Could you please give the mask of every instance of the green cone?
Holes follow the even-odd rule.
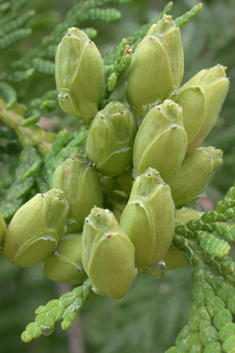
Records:
[[[168,270],[175,270],[183,267],[187,265],[188,265],[188,263],[184,255],[176,248],[172,245],[171,246],[166,254],[163,259],[164,264],[165,263],[167,271]],[[202,216],[204,212],[200,212],[194,209],[184,207],[176,211],[176,215],[175,222],[178,223],[176,222],[182,223],[186,225],[189,221],[194,219],[198,219]]]
[[[7,260],[21,267],[28,267],[33,265],[46,258],[52,254],[56,248],[60,239],[64,233],[64,229],[69,210],[69,206],[65,199],[62,191],[57,189],[52,189],[44,194],[38,194],[26,203],[16,212],[9,225],[4,243],[3,253]]]
[[[190,153],[201,144],[215,124],[228,90],[229,82],[225,72],[226,68],[221,65],[218,65],[208,70],[203,70],[198,73],[180,88],[178,97],[176,101],[178,103],[183,107],[184,126],[188,136],[188,146],[187,153]]]
[[[195,201],[204,193],[207,186],[214,174],[216,169],[222,165],[222,158],[223,152],[220,150],[213,147],[208,147],[206,148],[201,148],[194,150],[191,154],[187,155],[181,166],[179,171],[176,176],[170,184],[173,199],[175,203],[176,208],[180,208],[189,203],[193,203]]]
[[[163,262],[164,262],[166,266],[166,270],[176,270],[180,268],[184,267],[188,265],[188,263],[184,255],[176,248],[172,246],[171,246],[168,251],[164,257]],[[150,274],[151,276],[151,273]]]
[[[67,113],[72,115],[82,121],[88,121],[94,118],[97,111],[97,108],[102,98],[104,87],[104,70],[102,58],[100,53],[93,41],[91,41],[85,33],[77,28],[73,27],[68,29],[67,33],[63,38],[58,47],[55,60],[56,70],[55,78],[58,92],[58,97],[61,108]]]
[[[123,203],[112,201],[112,210],[115,217],[118,222],[119,223],[120,223],[120,219],[124,209],[125,209],[125,208],[127,204],[126,202],[124,203],[123,201]]]
[[[124,172],[128,166],[132,165],[132,160],[134,139],[137,131],[137,123],[133,113],[121,103],[116,101],[112,101],[102,110],[98,112],[89,129],[86,145],[86,152],[89,159],[95,164],[98,171],[104,175],[115,176]]]
[[[140,270],[144,270],[155,265],[160,261],[161,261],[168,250],[174,233],[175,222],[174,217],[174,204],[171,195],[170,187],[164,183],[160,175],[155,169],[149,168],[146,172],[138,176],[135,181],[132,190],[129,201],[121,216],[120,225],[124,230],[135,247],[135,261],[136,267]]]
[[[136,117],[141,118],[152,106],[162,102],[176,93],[181,83],[184,69],[183,47],[182,49],[180,30],[175,24],[171,16],[164,15],[163,19],[159,21],[151,27],[146,37],[140,42],[132,56],[127,80],[126,91],[127,99],[131,107],[133,107]]]
[[[183,124],[183,115],[182,108],[177,104],[170,100],[165,100],[163,104],[153,107],[145,117],[139,128],[134,144],[133,157],[134,168],[137,175],[144,172],[149,167],[153,168],[159,171],[163,179],[166,183],[170,183],[178,171],[185,156],[188,142],[186,133]]]
[[[69,214],[66,225],[67,225],[67,233],[75,233],[82,230],[85,218],[90,212],[94,205],[102,207],[103,197],[102,188],[98,174],[95,168],[89,162],[85,156],[76,152],[71,154],[69,158],[59,165],[56,169],[53,176],[53,187],[63,190],[65,198],[69,204]]]
[[[82,252],[81,244],[82,238],[82,232],[77,234],[70,234],[62,237],[55,252],[49,257],[45,260],[43,269],[46,276],[53,281],[66,284],[77,285],[83,282],[87,277],[83,269],[81,256]]]
[[[186,225],[189,221],[195,219],[199,219],[204,213],[205,212],[195,210],[195,209],[184,207],[183,208],[176,210],[176,215],[175,222],[182,223]]]
[[[6,233],[6,224],[2,216],[1,211],[0,214],[0,256],[1,256],[3,248],[3,244]]]
[[[95,291],[100,294],[106,295],[114,299],[120,298],[126,295],[130,288],[130,287],[136,276],[136,270],[134,264],[134,256],[135,250],[133,245],[123,230],[121,229],[112,212],[107,209],[105,210],[100,208],[94,207],[86,220],[83,231],[82,240],[82,246],[83,250],[82,257],[83,266],[93,285]]]

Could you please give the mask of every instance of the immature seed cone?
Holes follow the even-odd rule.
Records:
[[[82,260],[84,268],[94,287],[94,291],[100,294],[106,295],[114,299],[120,298],[126,295],[130,288],[130,287],[136,276],[135,262],[134,258],[135,250],[133,245],[125,233],[120,227],[111,211],[95,207],[94,207],[86,220],[83,231],[82,240],[82,246],[83,250],[82,255]]]
[[[183,112],[181,106],[170,100],[165,100],[163,104],[153,107],[148,113],[141,124],[135,139],[133,154],[133,159],[134,169],[137,175],[144,172],[149,167],[153,168],[159,171],[161,176],[166,183],[170,183],[178,171],[185,156],[188,144],[187,137],[183,124]]]
[[[129,198],[131,191],[132,188],[134,181],[133,175],[132,177],[133,171],[130,169],[128,169],[128,170],[114,178],[113,178],[115,186],[116,186],[118,190],[123,190]]]
[[[166,184],[155,169],[149,168],[146,172],[138,176],[134,182],[129,201],[121,216],[120,225],[124,230],[135,247],[135,261],[136,267],[140,270],[144,270],[155,265],[160,261],[161,261],[168,250],[174,233],[175,222],[174,217],[174,204],[171,195],[170,187]]]
[[[188,265],[188,262],[183,254],[176,248],[172,246],[171,246],[168,251],[164,257],[163,262],[164,262],[166,266],[166,270],[176,270],[180,268],[184,267]],[[152,274],[150,273],[149,273],[150,275]]]
[[[82,232],[77,234],[69,234],[62,237],[59,243],[57,248],[53,254],[45,260],[43,269],[46,276],[50,279],[56,282],[69,284],[73,285],[77,285],[83,282],[87,277],[83,269],[81,256],[82,252],[81,244],[82,238]]]
[[[121,103],[116,101],[112,101],[102,110],[98,112],[89,129],[86,145],[86,152],[89,159],[95,164],[98,171],[103,174],[109,176],[115,176],[124,172],[128,166],[132,165],[132,160],[134,139],[137,132],[137,124],[136,119],[129,109]]]
[[[112,210],[115,217],[118,222],[119,223],[120,223],[120,219],[124,209],[125,209],[125,208],[127,204],[127,202],[122,202],[124,203],[112,201]]]
[[[163,262],[165,263],[167,271],[168,270],[175,270],[183,267],[187,265],[188,265],[188,263],[184,255],[176,248],[172,245],[169,249],[165,256],[164,255]],[[186,225],[189,221],[194,219],[198,219],[202,216],[204,212],[200,212],[194,209],[184,207],[176,211],[176,215],[175,222],[178,223],[176,222],[182,223]]]
[[[77,28],[73,27],[68,29],[67,33],[63,38],[58,47],[55,60],[56,70],[55,78],[58,92],[58,97],[61,108],[67,113],[72,115],[82,121],[88,121],[94,118],[104,90],[104,70],[102,58],[100,53],[93,41],[91,41],[85,33]]]
[[[196,209],[186,207],[182,207],[181,209],[176,210],[176,215],[175,222],[182,223],[186,225],[188,222],[194,219],[199,219],[204,213],[204,212],[196,210]]]
[[[94,205],[100,206],[101,208],[103,201],[103,197],[102,188],[98,174],[95,168],[89,162],[85,156],[76,152],[71,154],[69,158],[59,165],[56,169],[53,176],[53,187],[63,190],[65,198],[69,204],[69,214],[66,225],[67,227],[67,233],[75,233],[82,230],[85,218],[90,212]]]
[[[183,47],[182,49],[180,30],[178,26],[174,23],[171,16],[164,15],[163,19],[152,25],[146,37],[138,45],[132,57],[129,69],[126,90],[127,99],[131,107],[133,107],[136,117],[141,118],[150,108],[153,105],[159,104],[176,93],[182,79],[184,68]]]
[[[2,216],[1,211],[0,213],[0,256],[1,256],[3,248],[4,236],[5,238],[6,232],[6,224]]]
[[[28,267],[35,264],[51,255],[57,247],[58,243],[64,232],[65,225],[69,210],[69,206],[65,199],[63,192],[57,189],[52,189],[44,194],[37,194],[17,211],[11,221],[7,230],[6,237],[4,242],[3,253],[7,260],[21,267]]]
[[[225,74],[226,66],[218,65],[208,70],[203,70],[198,73],[180,88],[176,102],[180,104],[183,108],[184,126],[188,136],[188,146],[187,153],[190,153],[201,144],[215,124],[228,90],[229,85],[229,81]]]
[[[189,203],[192,203],[198,199],[204,192],[214,174],[216,169],[222,165],[222,158],[223,152],[220,150],[213,147],[209,147],[205,148],[202,147],[193,151],[193,152],[187,155],[180,168],[176,176],[170,184],[173,199],[175,203],[176,208],[180,208]]]

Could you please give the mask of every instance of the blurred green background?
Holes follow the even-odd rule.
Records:
[[[0,257],[0,352],[35,353],[59,352],[79,353],[163,353],[173,344],[178,333],[185,324],[185,319],[191,303],[190,295],[192,289],[191,270],[189,266],[176,271],[167,272],[165,276],[156,280],[144,273],[140,274],[126,297],[119,300],[113,300],[93,294],[87,302],[70,330],[63,332],[57,323],[55,331],[50,337],[42,337],[28,344],[20,342],[20,334],[28,323],[34,319],[34,311],[39,306],[71,289],[69,286],[55,284],[46,279],[39,264],[27,269],[19,269]],[[234,102],[235,84],[235,0],[209,0],[203,2],[204,9],[181,30],[185,57],[185,72],[183,83],[200,70],[211,67],[219,63],[228,67],[227,72],[231,82],[229,92],[216,125],[205,141],[204,145],[212,145],[224,151],[224,164],[216,174],[207,192],[208,196],[215,201],[219,200],[234,182],[235,176],[235,106]],[[98,35],[94,40],[103,55],[117,44],[121,39],[130,35],[141,26],[158,15],[168,1],[134,0],[129,5],[115,5],[122,13],[121,20],[112,24],[86,22],[84,27],[94,26],[98,31]],[[62,21],[72,2],[59,0],[29,0],[24,11],[35,8],[37,15],[30,25],[33,29],[33,35],[19,45],[17,50],[10,48],[3,53],[0,64],[6,68],[9,57],[18,57],[40,39],[51,31],[56,24]],[[18,87],[20,100],[24,102],[41,95],[46,91],[55,87],[54,79],[50,75],[46,81],[44,75],[37,74],[30,80],[23,83]],[[57,131],[64,127],[74,131],[78,125],[74,118],[66,117],[59,108],[47,117],[48,121],[42,120],[46,127]],[[193,0],[176,0],[171,14],[175,18],[187,11],[198,2]],[[124,75],[112,97],[125,102],[124,87],[125,79]]]

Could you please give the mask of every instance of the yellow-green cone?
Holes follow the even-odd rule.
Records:
[[[183,267],[187,265],[188,265],[188,263],[184,255],[176,248],[172,245],[166,255],[164,256],[163,261],[164,262],[166,266],[166,270],[175,270]],[[198,219],[202,216],[204,212],[200,212],[194,209],[184,207],[176,211],[176,215],[175,222],[182,223],[186,225],[190,220],[194,219]]]
[[[56,73],[55,77],[56,81],[59,102],[61,107],[65,112],[74,116],[79,120],[87,122],[94,118],[94,117],[97,112],[97,108],[102,98],[105,83],[104,78],[104,70],[102,58],[100,53],[93,41],[91,41],[85,33],[77,28],[73,27],[68,29],[67,33],[63,38],[58,47],[55,60],[56,69]]]
[[[163,19],[159,21],[151,27],[146,37],[140,42],[132,56],[128,76],[126,88],[127,99],[129,104],[134,110],[136,117],[140,118],[154,105],[159,104],[176,93],[181,83],[184,69],[183,47],[182,49],[180,30],[175,24],[171,16],[164,15]]]
[[[124,172],[128,166],[132,164],[133,149],[134,139],[137,132],[137,124],[135,116],[130,111],[130,110],[121,103],[116,101],[112,101],[102,110],[98,112],[89,129],[86,145],[86,152],[88,157],[95,165],[98,171],[103,174],[109,176],[115,176]]]
[[[135,247],[135,261],[136,267],[140,270],[144,270],[155,265],[160,261],[161,261],[168,250],[174,233],[175,224],[174,215],[174,204],[171,195],[170,187],[165,183],[163,181],[159,174],[155,169],[149,168],[146,172],[138,176],[135,181],[132,190],[129,201],[121,216],[120,225],[124,230]]]
[[[175,222],[182,223],[186,225],[189,221],[195,219],[199,219],[204,213],[205,212],[195,210],[195,209],[185,207],[181,207],[183,208],[176,210],[176,215]]]
[[[191,153],[194,149],[198,147],[209,133],[215,124],[228,90],[229,85],[229,81],[225,74],[226,66],[218,65],[208,70],[203,70],[198,73],[180,88],[176,102],[180,104],[183,108],[184,126],[188,136],[188,146],[187,153]]]
[[[69,210],[69,206],[65,199],[62,191],[57,189],[52,189],[44,194],[37,194],[17,211],[9,224],[6,235],[3,248],[3,253],[6,259],[21,267],[29,267],[46,258],[54,252],[60,239],[64,233],[65,225]]]
[[[77,285],[83,282],[87,277],[83,269],[81,256],[82,252],[81,244],[82,238],[82,232],[77,234],[70,234],[62,237],[55,252],[49,257],[45,260],[43,269],[46,276],[50,279],[56,282],[69,284],[73,285]]]
[[[176,248],[172,246],[171,246],[168,251],[166,255],[164,257],[163,262],[164,262],[166,266],[166,270],[176,270],[180,268],[184,267],[188,265],[188,263],[184,255]],[[150,270],[149,273],[151,276]]]
[[[6,224],[2,216],[1,211],[0,213],[0,256],[1,256],[3,248],[4,236],[5,238],[6,232]]]
[[[124,209],[125,209],[125,208],[127,204],[127,203],[122,202],[124,203],[113,201],[112,202],[112,211],[115,217],[118,222],[119,223],[120,223],[120,219]]]
[[[126,295],[130,288],[130,287],[136,276],[135,262],[134,258],[135,250],[133,245],[125,233],[120,227],[112,212],[107,209],[105,210],[100,208],[94,207],[86,220],[83,231],[82,240],[82,246],[83,250],[82,255],[82,260],[84,268],[92,283],[94,291],[100,294],[106,295],[114,299],[120,298]]]
[[[53,176],[53,187],[62,190],[66,199],[69,204],[69,214],[66,225],[67,227],[67,233],[75,233],[82,230],[84,222],[86,216],[88,216],[92,208],[96,205],[102,207],[103,199],[102,187],[100,181],[97,171],[89,162],[85,156],[75,152],[76,153],[71,154],[69,158],[59,165],[56,169]]]
[[[176,176],[170,184],[173,199],[175,203],[176,208],[180,208],[189,203],[196,201],[204,192],[207,186],[214,174],[216,169],[222,165],[222,158],[223,152],[220,150],[213,147],[209,147],[205,148],[199,148],[195,150],[191,153],[187,155],[181,166],[179,171]]]
[[[163,104],[153,107],[148,113],[141,124],[135,139],[133,154],[133,159],[134,169],[137,175],[144,172],[149,167],[153,168],[159,171],[161,176],[166,183],[170,183],[178,171],[185,156],[188,142],[186,133],[183,124],[183,114],[181,106],[170,100],[165,100]]]

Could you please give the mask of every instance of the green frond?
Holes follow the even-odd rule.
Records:
[[[4,72],[1,74],[0,75],[0,79],[1,79],[8,82],[14,82],[19,83],[24,81],[28,79],[34,74],[35,70],[32,68],[31,68],[24,71],[15,71],[11,73],[9,72]]]
[[[225,224],[221,223],[223,224],[218,224],[217,228],[216,226],[216,231],[218,235],[223,236],[226,240],[230,242],[234,242],[235,240],[235,227],[234,223],[230,224],[224,223]]]
[[[88,131],[87,127],[82,127],[75,133],[68,133],[66,129],[63,130],[58,133],[54,142],[52,145],[51,151],[45,154],[41,167],[37,176],[35,180],[36,180],[37,190],[42,193],[48,191],[51,185],[53,174],[57,166],[66,159],[68,158],[71,153],[84,146],[87,136]]]
[[[173,6],[173,2],[169,2],[164,8],[162,12],[160,13],[158,17],[152,20],[147,24],[143,26],[131,36],[126,39],[126,44],[131,46],[134,52],[134,50],[140,41],[144,38],[152,24],[153,24],[162,18],[164,14],[168,14],[170,13]],[[105,56],[103,60],[104,60],[104,66],[109,65],[113,63],[117,58],[118,53],[123,42],[120,42],[117,46],[117,47],[109,51]]]
[[[19,18],[19,13],[21,9],[25,6],[28,0],[13,0],[4,2],[4,0],[1,0],[0,5],[1,3],[2,12],[4,12],[4,16],[2,16],[1,21],[0,27],[4,30],[5,28],[4,26],[8,27],[8,24],[18,18]],[[16,26],[15,28],[21,28],[17,26]],[[22,24],[23,26],[26,22]],[[14,28],[10,29],[13,30],[13,29]],[[15,26],[14,24],[13,27]]]
[[[114,72],[113,72],[108,79],[107,88],[108,91],[111,92],[113,91],[116,86],[118,79],[118,77],[116,73]]]
[[[10,9],[11,5],[11,3],[10,2],[6,2],[0,5],[0,13],[6,12],[6,11]]]
[[[55,75],[55,63],[50,61],[37,58],[35,58],[32,63],[33,65],[33,69],[38,72],[48,75]]]
[[[101,7],[105,5],[114,4],[114,3],[121,4],[125,4],[130,3],[131,0],[88,0],[84,5],[84,9],[87,9]]]
[[[36,158],[33,164],[24,175],[23,178],[26,179],[32,176],[36,173],[37,173],[40,168],[42,164],[42,160],[38,154],[37,153]]]
[[[60,151],[60,150],[66,146],[66,141],[68,137],[68,132],[66,129],[62,129],[56,136],[56,138],[52,146],[52,148],[48,156],[48,153],[45,157],[46,163],[49,163],[49,160],[54,158]]]
[[[47,92],[40,98],[37,98],[30,101],[28,105],[28,109],[26,114],[27,118],[22,123],[22,127],[26,127],[37,123],[41,117],[43,113],[53,111],[58,105],[57,94],[56,90],[51,90]]]
[[[43,167],[44,171],[44,175],[46,175],[49,187],[51,187],[52,179],[55,170],[59,164],[69,157],[71,153],[75,151],[79,148],[84,145],[87,137],[88,131],[87,127],[82,126],[77,132],[70,137],[67,132],[63,130],[62,132],[58,134],[56,140],[53,145],[51,152],[47,153],[45,156]],[[42,182],[43,184],[45,181],[45,176]]]
[[[3,217],[8,223],[18,209],[23,203],[24,200],[22,198],[29,193],[34,186],[34,178],[32,175],[25,179],[25,175],[29,174],[33,175],[32,170],[33,164],[34,166],[35,161],[39,161],[40,157],[38,153],[34,147],[27,149],[23,149],[20,155],[19,164],[15,171],[15,177],[14,181],[10,187],[7,191],[5,195],[4,200],[1,200],[0,205],[0,209]]]
[[[108,104],[114,100],[112,99],[103,99],[100,104],[99,109],[100,107],[100,110],[104,109],[104,107]]]
[[[14,31],[22,27],[35,15],[35,11],[34,10],[30,10],[23,15],[18,18],[17,19],[10,22],[5,25],[1,31],[0,29],[0,37],[4,36],[5,35],[10,32]]]
[[[202,10],[204,4],[200,3],[196,5],[195,5],[191,10],[187,12],[183,15],[179,17],[175,20],[175,23],[180,27],[184,26],[189,20],[193,18]]]
[[[30,36],[32,32],[31,28],[25,28],[21,29],[18,29],[4,36],[4,38],[0,39],[0,50],[3,50],[16,43],[17,42],[22,40],[25,39]]]
[[[130,64],[131,56],[132,51],[126,43],[127,43],[126,39],[122,39],[124,40],[122,41],[118,52],[117,57],[113,64],[108,67],[106,66],[105,72],[110,74],[109,75],[108,79],[107,77],[107,82],[103,96],[102,103],[101,101],[101,106],[105,106],[103,100],[107,101],[111,94],[114,90],[118,82],[118,81],[122,75],[126,70]]]
[[[120,12],[113,8],[109,8],[103,9],[99,7],[114,3],[126,3],[130,0],[103,0],[97,1],[89,0],[84,2],[74,1],[74,4],[65,17],[64,22],[57,25],[49,36],[45,37],[32,49],[25,53],[21,60],[14,62],[9,69],[0,75],[0,79],[7,82],[21,82],[31,77],[35,71],[48,75],[54,75],[55,71],[54,62],[42,58],[54,58],[55,56],[57,46],[68,27],[80,25],[83,22],[89,20],[98,20],[106,22],[110,22],[118,20],[121,16]],[[2,34],[10,32],[9,34],[0,39],[0,50],[5,48],[29,36],[31,32],[31,28],[20,28],[33,16],[34,12],[29,10],[28,12],[16,19],[13,15],[10,17],[8,22],[2,30]],[[26,1],[13,2],[11,8],[11,13],[16,13],[25,5]],[[42,111],[42,109],[51,111],[57,107],[56,101],[45,103],[44,107],[37,110]],[[24,123],[25,125],[34,123],[38,120],[34,116],[31,108],[29,107],[27,115],[31,119]],[[94,28],[85,28],[84,30],[92,40],[96,36],[97,32]],[[119,67],[124,71],[124,66],[129,64],[124,60]],[[109,82],[109,88],[113,88],[116,86]]]
[[[40,53],[40,57],[43,58],[45,57],[50,58],[55,58],[56,53],[57,49],[57,45],[53,44],[51,46],[50,44],[47,48],[46,47],[44,51]]]
[[[216,238],[214,235],[206,232],[200,231],[196,231],[197,237],[197,242],[208,255],[213,255],[220,258],[225,256],[229,253],[230,249],[230,247],[228,243],[221,239]]]
[[[2,28],[10,22],[16,19],[17,18],[17,14],[16,12],[8,11],[7,12],[3,14],[5,15],[0,17],[2,17],[1,20],[1,28]]]
[[[97,36],[97,30],[93,28],[85,28],[81,30],[84,30],[82,31],[86,33],[88,37],[92,40]]]
[[[97,20],[108,23],[116,21],[120,19],[121,17],[121,13],[117,10],[113,8],[103,9],[97,8],[93,8],[89,10],[80,14],[80,21],[85,22],[83,21],[92,20]]]
[[[176,345],[167,351],[168,353],[173,352],[181,353],[182,352],[199,352],[203,350],[205,352],[222,352],[222,348],[229,352],[226,347],[235,339],[235,330],[227,329],[234,325],[232,322],[235,305],[235,285],[229,281],[228,274],[227,275],[221,270],[222,275],[218,273],[218,268],[222,269],[220,263],[224,261],[223,259],[218,259],[208,256],[194,241],[185,239],[182,235],[176,234],[173,240],[174,246],[178,247],[190,263],[194,268],[192,276],[194,285],[192,294],[193,304],[187,317],[187,325],[181,331],[176,340]],[[230,273],[234,273],[234,263],[229,257],[225,257],[226,263],[222,266],[228,270],[227,264],[229,264],[229,269]],[[230,333],[227,335],[223,333],[228,332]],[[218,341],[222,341],[222,344]]]
[[[50,112],[56,109],[57,105],[58,105],[58,101],[56,100],[45,100],[42,104],[43,109],[48,112]]]
[[[3,98],[7,104],[6,109],[10,109],[17,101],[17,94],[15,89],[11,86],[5,82],[0,82],[0,94]]]
[[[188,226],[182,223],[182,224],[177,222],[175,228],[175,232],[178,234],[182,235],[186,238],[194,238],[194,233],[190,230],[189,230]]]
[[[39,110],[46,109],[46,110],[50,109],[51,102],[57,101],[57,91],[55,90],[51,90],[47,92],[42,96],[42,97],[31,100],[28,105],[29,110],[31,111],[35,109]]]
[[[13,11],[18,13],[23,7],[27,4],[28,0],[11,0],[12,5],[12,9]]]
[[[24,120],[23,116],[19,114],[13,110],[7,110],[3,107],[0,106],[0,119],[5,125],[14,130],[18,137],[18,140],[22,147],[26,149],[35,146],[44,154],[50,151],[53,141],[54,143],[55,135],[54,133],[44,131],[42,127],[35,125],[26,127],[22,127],[22,123]]]
[[[73,321],[76,319],[77,315],[76,313],[81,309],[85,302],[89,297],[91,293],[91,284],[89,278],[80,286],[73,289],[74,290],[63,295],[57,300],[53,300],[49,302],[44,306],[42,305],[35,311],[36,315],[35,322],[27,325],[26,330],[22,333],[21,340],[27,343],[33,339],[37,338],[42,335],[50,335],[54,330],[55,322],[62,320],[61,325],[62,329],[65,330],[71,327]]]
[[[35,109],[32,113],[33,115],[23,121],[21,125],[22,127],[26,127],[37,123],[40,120],[41,116],[41,112]]]
[[[132,0],[105,0],[105,3],[109,3],[109,1],[113,3],[126,4],[130,3]]]
[[[204,234],[206,241],[206,245],[208,239],[208,246],[206,246],[206,251],[209,254],[213,254],[213,241],[215,246],[222,249],[224,244],[226,251],[230,248],[226,243],[216,238],[211,234],[206,235],[205,231],[206,232],[213,233],[215,230],[219,236],[223,236],[226,240],[231,242],[235,241],[235,227],[234,223],[226,223],[230,220],[235,220],[235,187],[231,187],[225,196],[224,200],[218,202],[215,206],[213,211],[209,211],[203,214],[203,215],[200,219],[196,220],[189,221],[186,225],[182,224],[176,224],[176,233],[182,235],[187,238],[197,238],[198,234]],[[219,256],[218,254],[216,255],[214,256]]]
[[[23,204],[24,203],[22,199],[17,199],[19,200],[15,200],[12,204],[8,202],[6,205],[3,203],[0,204],[0,206],[3,210],[4,207],[4,212],[2,212],[2,215],[5,221],[6,222],[10,222],[10,221],[14,215],[17,211]]]

